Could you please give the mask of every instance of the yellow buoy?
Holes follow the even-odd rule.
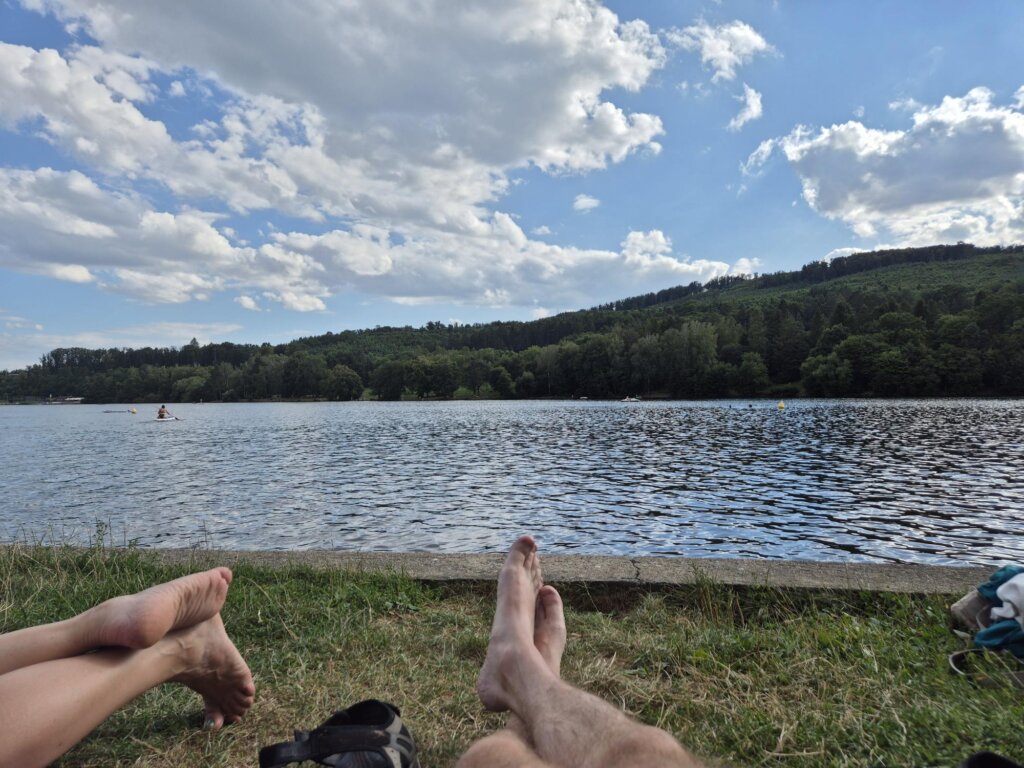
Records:
[[[131,414],[133,414],[133,415],[137,413],[137,409],[133,407],[134,408],[129,409]]]
[[[777,405],[778,410],[781,411],[785,409],[785,405],[784,401],[780,400]]]

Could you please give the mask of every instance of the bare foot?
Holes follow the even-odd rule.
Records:
[[[534,643],[535,616],[537,608],[537,597],[542,584],[541,571],[534,540],[528,536],[522,536],[513,544],[499,575],[497,593],[497,604],[487,654],[478,679],[477,690],[484,707],[495,712],[509,709],[512,703],[510,689],[523,673],[537,664],[547,670],[546,665]]]
[[[222,567],[172,580],[135,594],[113,598],[86,612],[79,617],[84,626],[83,631],[92,647],[115,646],[139,649],[151,646],[170,632],[195,625],[217,615],[224,603],[232,576],[230,569]]]
[[[250,670],[226,632],[220,615],[216,614],[211,618],[189,628],[170,633],[162,642],[166,652],[178,655],[182,661],[183,671],[172,679],[203,695],[207,727],[216,730],[225,724],[239,721],[254,702],[255,688]]]
[[[560,595],[554,587],[546,585],[541,587],[537,595],[534,626],[534,644],[549,668],[556,676],[560,677],[560,661],[566,645],[567,635],[563,605]]]

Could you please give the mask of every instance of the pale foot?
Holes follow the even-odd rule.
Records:
[[[554,587],[547,585],[541,587],[537,595],[534,625],[534,645],[540,653],[546,664],[556,677],[560,677],[560,663],[566,645],[567,635],[563,605],[560,595]]]
[[[140,649],[151,646],[170,632],[189,627],[207,620],[218,614],[224,603],[232,576],[230,569],[221,567],[166,582],[135,594],[113,598],[82,614],[78,619],[83,625],[82,631],[91,647],[112,646]]]
[[[505,711],[512,706],[512,689],[536,671],[538,664],[546,674],[551,674],[534,643],[535,618],[537,607],[537,597],[542,585],[541,570],[534,540],[528,536],[522,536],[514,543],[499,574],[496,609],[486,657],[478,679],[477,690],[484,707],[492,711]]]
[[[177,656],[182,662],[182,671],[171,679],[183,684],[202,695],[205,707],[205,727],[215,730],[227,723],[238,722],[252,705],[256,693],[250,669],[226,633],[220,614],[216,615],[200,624],[168,634],[161,644],[163,651]]]

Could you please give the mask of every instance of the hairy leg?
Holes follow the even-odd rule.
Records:
[[[540,570],[532,538],[523,537],[514,544],[499,576],[498,601],[488,652],[478,682],[478,692],[485,707],[494,710],[511,709],[520,720],[536,753],[546,762],[562,766],[693,766],[700,765],[665,731],[637,723],[604,701],[564,683],[548,662],[552,655],[553,645],[548,647],[547,659],[535,643],[537,616],[542,611],[564,627],[561,601],[554,590],[545,587],[543,600],[536,583]]]
[[[187,629],[175,630],[146,649],[113,649],[43,662],[0,675],[0,721],[4,732],[0,744],[0,768],[44,766],[60,756],[119,708],[156,685],[171,681],[183,683],[204,696],[208,724],[215,728],[240,719],[252,704],[255,691],[249,669],[228,637],[218,614]]]
[[[120,647],[137,649],[151,646],[169,632],[202,622],[217,614],[224,603],[232,575],[228,568],[217,568],[161,584],[135,594],[113,598],[71,619],[46,625],[28,628],[0,635],[0,675],[14,670],[43,662],[75,656],[100,647]]]
[[[555,676],[560,678],[560,666],[567,639],[567,633],[561,596],[552,586],[545,585],[537,592],[534,625],[534,644],[545,663]],[[509,711],[506,727],[528,744],[532,742],[526,725],[515,712]]]

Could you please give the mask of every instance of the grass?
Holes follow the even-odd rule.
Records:
[[[570,639],[562,670],[566,678],[646,722],[665,728],[713,764],[784,766],[953,766],[973,751],[988,748],[1019,758],[1024,754],[1024,699],[1017,690],[983,688],[947,673],[946,656],[963,644],[947,629],[947,598],[733,588],[706,583],[687,588],[643,589],[638,587],[564,588]],[[259,746],[289,738],[294,727],[313,728],[334,710],[368,697],[382,697],[400,706],[417,739],[425,766],[450,766],[471,741],[499,727],[501,718],[484,712],[474,695],[474,680],[485,653],[494,595],[492,584],[428,585],[397,575],[369,575],[294,567],[279,569],[237,566],[224,616],[229,632],[252,667],[258,688],[257,703],[243,722],[217,733],[201,732],[199,698],[179,686],[163,686],[118,712],[58,764],[62,766],[253,766]],[[154,555],[134,550],[16,547],[0,549],[0,632],[64,618],[108,598],[184,574],[189,568],[162,564]]]

